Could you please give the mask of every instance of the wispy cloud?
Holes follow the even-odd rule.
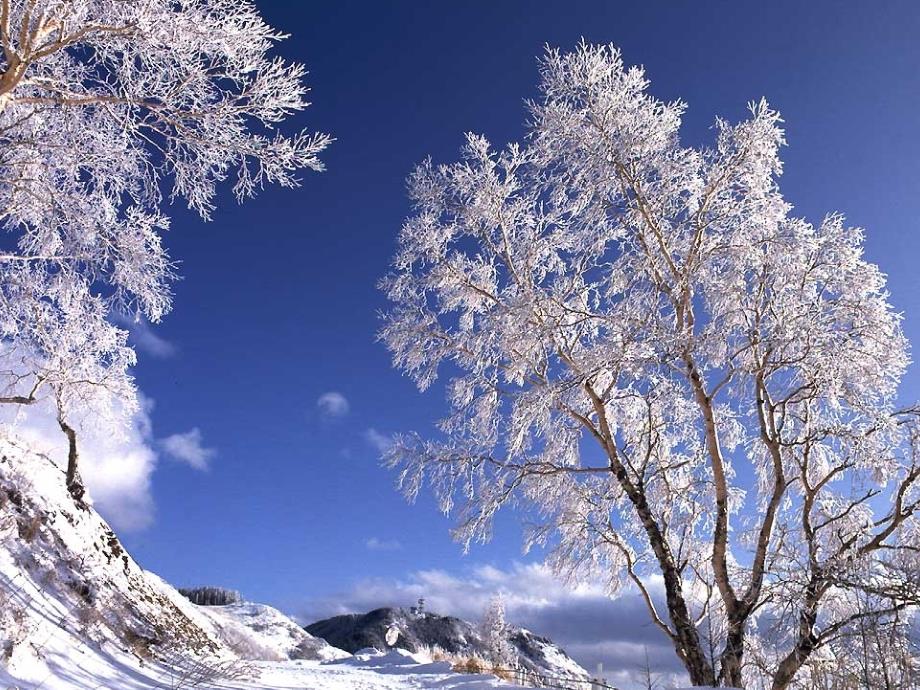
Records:
[[[196,470],[205,471],[209,469],[210,461],[216,454],[216,450],[204,446],[202,434],[199,428],[195,427],[186,432],[173,434],[159,440],[159,444],[165,453],[174,460],[184,463]]]
[[[385,434],[372,427],[367,429],[363,435],[366,442],[374,448],[381,454],[385,453],[393,445],[393,436]]]
[[[348,400],[342,393],[335,391],[330,391],[323,394],[317,399],[316,404],[324,418],[340,418],[346,416],[350,410],[350,405]]]
[[[136,319],[116,312],[113,316],[116,323],[129,331],[129,343],[150,356],[163,359],[174,356],[179,351],[175,344],[156,333],[151,325],[145,320],[141,318]]]
[[[397,551],[402,549],[402,543],[394,539],[386,540],[375,537],[371,537],[365,541],[366,548],[370,551]]]

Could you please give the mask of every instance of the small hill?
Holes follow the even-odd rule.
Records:
[[[476,625],[462,619],[428,612],[420,613],[405,608],[379,608],[364,614],[345,614],[322,620],[306,626],[307,632],[326,641],[333,646],[352,653],[367,648],[387,649],[386,635],[389,629],[395,627],[400,633],[393,646],[414,653],[436,648],[456,657],[478,657],[489,659],[491,652]],[[549,639],[535,635],[526,629],[510,627],[508,633],[508,640],[515,655],[515,666],[537,674],[587,680],[590,674]]]
[[[308,660],[331,661],[349,657],[349,653],[332,646],[322,638],[314,637],[290,618],[272,606],[242,601],[232,604],[201,606],[198,610],[210,619],[222,638],[244,658],[256,660]]]

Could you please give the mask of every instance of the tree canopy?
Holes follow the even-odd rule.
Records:
[[[302,132],[287,136],[278,130],[288,118],[307,106],[303,66],[269,55],[273,45],[285,36],[267,26],[249,0],[136,0],[0,0],[0,224],[7,238],[0,247],[0,335],[3,361],[2,401],[27,405],[53,392],[63,421],[77,406],[68,403],[77,398],[82,404],[113,395],[121,400],[120,409],[131,410],[134,393],[129,367],[136,361],[125,332],[112,317],[115,312],[156,322],[170,310],[174,266],[161,241],[169,222],[163,210],[166,201],[182,201],[206,219],[212,213],[218,184],[230,180],[238,200],[251,196],[265,183],[295,186],[301,169],[323,169],[317,155],[330,143],[329,136]]]
[[[425,389],[445,370],[450,411],[436,435],[403,435],[387,455],[410,499],[429,483],[445,511],[458,511],[457,538],[465,544],[490,538],[495,513],[509,504],[520,507],[529,527],[527,546],[546,545],[557,571],[575,577],[602,577],[612,593],[630,583],[642,593],[654,622],[672,641],[694,684],[784,689],[868,616],[882,626],[915,609],[920,465],[917,455],[917,409],[896,407],[897,386],[908,362],[908,347],[879,269],[863,257],[863,233],[834,212],[815,224],[796,216],[780,192],[782,119],[765,101],[750,104],[750,118],[736,124],[717,118],[711,147],[685,146],[678,135],[685,104],[656,100],[641,68],[625,66],[616,47],[583,44],[570,53],[548,50],[541,63],[540,99],[530,104],[527,138],[496,151],[484,137],[468,134],[461,162],[445,165],[423,162],[408,181],[414,210],[401,231],[397,256],[381,286],[392,304],[380,332],[397,365]]]

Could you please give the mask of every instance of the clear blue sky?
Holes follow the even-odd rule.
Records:
[[[199,426],[206,444],[219,452],[207,474],[162,459],[153,481],[158,514],[152,527],[124,538],[139,562],[178,585],[204,583],[240,588],[250,598],[293,608],[297,602],[339,590],[360,576],[402,577],[407,571],[436,567],[454,571],[473,561],[506,566],[521,555],[514,520],[501,521],[495,542],[464,558],[429,499],[408,507],[392,488],[393,477],[380,467],[367,431],[428,430],[444,408],[439,390],[422,394],[391,369],[387,353],[375,340],[376,312],[385,305],[374,285],[385,270],[407,207],[403,181],[414,165],[429,154],[437,161],[454,161],[465,130],[481,131],[497,145],[522,136],[523,99],[535,95],[537,57],[545,43],[570,49],[580,39],[619,44],[627,61],[645,65],[656,96],[690,103],[683,131],[687,143],[707,142],[714,117],[742,118],[746,102],[765,95],[788,122],[784,194],[810,220],[837,209],[868,230],[868,253],[889,275],[894,304],[906,314],[906,329],[913,342],[920,342],[920,232],[920,41],[920,4],[913,2],[546,2],[308,2],[257,0],[269,22],[293,36],[279,47],[282,56],[307,63],[314,104],[300,123],[338,137],[324,157],[328,172],[308,175],[301,190],[270,189],[240,208],[228,195],[208,225],[176,207],[168,244],[185,278],[176,285],[175,310],[155,332],[177,346],[174,356],[158,359],[141,352],[137,376],[142,391],[156,401],[153,423],[158,437]],[[326,391],[340,391],[351,404],[347,417],[322,420],[315,400]],[[401,549],[368,551],[369,538],[400,541]],[[907,398],[920,398],[920,379],[913,368],[904,391]]]

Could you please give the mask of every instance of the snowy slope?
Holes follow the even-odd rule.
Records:
[[[476,656],[488,659],[490,652],[477,627],[469,622],[455,617],[426,612],[419,614],[403,608],[379,608],[364,614],[345,614],[306,625],[307,632],[347,651],[353,651],[366,647],[387,648],[385,638],[388,629],[395,627],[400,633],[394,646],[412,652],[436,648],[455,656]],[[539,674],[576,679],[589,679],[589,673],[549,639],[537,636],[525,629],[511,627],[507,637],[515,654],[514,666]]]
[[[351,656],[348,652],[335,648],[322,639],[312,636],[286,615],[270,606],[248,602],[241,602],[220,606],[199,606],[199,611],[210,619],[219,632],[219,636],[244,658],[259,660],[289,660],[296,659],[330,661]]]
[[[0,687],[4,690],[164,690],[193,687],[202,690],[484,690],[507,686],[490,676],[451,673],[449,665],[399,651],[383,654],[374,650],[353,657],[309,636],[276,609],[252,603],[210,608],[194,605],[161,579],[139,567],[125,551],[107,524],[90,506],[76,506],[65,490],[62,471],[46,457],[31,451],[10,437],[0,437]],[[298,653],[336,661],[286,659]]]
[[[59,673],[70,672],[72,654],[141,664],[168,657],[224,660],[236,657],[216,635],[209,619],[162,580],[138,567],[103,519],[89,506],[78,507],[66,491],[62,471],[45,456],[31,452],[11,438],[0,438],[0,662],[4,674],[20,679],[23,688]]]

